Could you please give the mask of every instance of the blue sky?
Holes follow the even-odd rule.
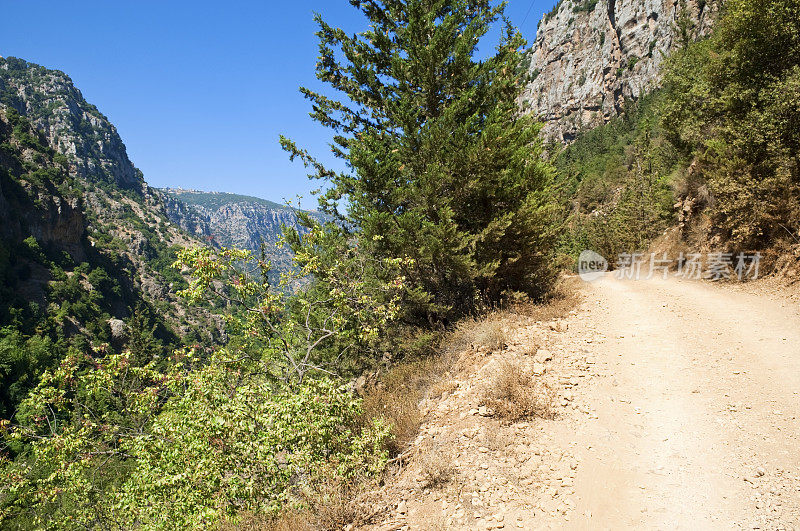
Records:
[[[308,192],[320,184],[307,179],[301,164],[290,163],[276,140],[283,133],[318,155],[324,155],[331,134],[308,118],[309,105],[296,91],[300,85],[321,89],[313,74],[317,53],[313,12],[321,12],[328,22],[354,32],[365,28],[359,12],[345,0],[236,1],[95,1],[77,0],[66,2],[31,0],[4,1],[0,27],[0,55],[17,57],[68,73],[88,101],[94,104],[116,125],[132,159],[151,185],[202,189],[253,195],[277,201],[303,194],[305,207],[317,205]],[[555,4],[555,0],[510,0],[506,13],[532,43],[539,18]]]

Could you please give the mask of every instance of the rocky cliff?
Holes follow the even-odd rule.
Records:
[[[635,99],[658,85],[660,68],[665,56],[688,39],[695,39],[709,33],[719,10],[718,3],[712,0],[562,0],[539,23],[535,42],[528,52],[530,81],[522,99],[523,108],[541,118],[545,122],[544,133],[548,139],[571,142],[579,131],[604,123],[619,113],[626,100]]]
[[[112,311],[114,318],[126,318],[141,299],[158,309],[161,316],[182,332],[199,327],[208,328],[205,312],[182,306],[175,293],[185,280],[170,267],[178,245],[199,245],[203,243],[169,221],[162,196],[146,184],[141,173],[128,158],[125,146],[115,128],[95,106],[87,102],[66,74],[15,58],[0,58],[0,112],[3,116],[1,127],[6,148],[5,158],[0,157],[0,172],[4,174],[0,196],[0,244],[12,250],[24,239],[31,237],[49,253],[63,251],[71,258],[63,266],[67,271],[85,261],[91,266],[106,267],[112,262],[115,269],[109,272],[128,292],[127,300]]]
[[[15,109],[44,134],[49,144],[69,159],[71,173],[84,180],[96,182],[110,182],[125,188],[140,188],[144,183],[142,174],[129,160],[125,147],[115,128],[95,106],[88,103],[66,74],[12,57],[5,59],[0,57],[0,103]]]
[[[297,220],[293,208],[260,198],[228,193],[168,188],[159,190],[163,198],[167,213],[171,221],[196,237],[212,245],[250,250],[256,253],[260,253],[262,243],[265,244],[266,255],[272,262],[275,275],[272,280],[277,280],[277,274],[291,267],[291,259],[288,249],[275,246],[281,236],[283,226],[297,226]],[[312,217],[321,220],[327,219],[322,213],[311,212]]]
[[[296,217],[292,208],[260,198],[227,193],[167,188],[160,190],[163,194],[169,217],[175,223],[196,236],[211,240],[218,245],[258,251],[262,242],[269,245],[276,243],[281,235],[283,225],[296,226]],[[321,215],[311,213],[321,219]]]

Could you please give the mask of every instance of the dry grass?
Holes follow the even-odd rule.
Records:
[[[366,390],[363,403],[366,419],[382,418],[393,426],[393,438],[388,449],[393,456],[401,453],[416,436],[423,419],[419,409],[419,402],[429,393],[433,396],[440,396],[445,392],[452,392],[456,386],[449,372],[454,362],[454,356],[432,352],[428,356],[420,357],[398,363],[383,375],[378,383]]]
[[[240,530],[245,529],[249,531],[259,531],[265,529],[271,531],[313,531],[317,529],[314,525],[314,516],[309,510],[289,509],[282,512],[280,516],[266,523],[261,522],[261,525],[257,525],[239,526],[235,528]]]
[[[458,382],[454,380],[455,376],[450,371],[447,374],[443,375],[441,380],[431,385],[428,392],[428,396],[434,398],[443,397],[452,393],[457,390],[459,386]]]
[[[421,486],[424,488],[435,489],[440,489],[448,485],[454,478],[456,474],[456,469],[447,455],[438,448],[429,446],[422,449],[419,461],[421,470],[421,474],[423,481]]]
[[[455,352],[483,347],[490,351],[500,351],[507,345],[507,329],[511,315],[507,312],[494,312],[479,318],[467,318],[459,322],[453,331],[442,342],[441,350],[445,352]]]
[[[368,495],[373,492],[376,486],[372,480],[352,478],[344,479],[332,473],[325,476],[328,480],[318,482],[310,492],[304,494],[304,509],[286,508],[275,518],[266,522],[262,520],[251,523],[244,519],[235,529],[266,529],[272,531],[300,531],[339,530],[349,525],[363,525],[369,522],[373,514],[373,505]]]
[[[310,511],[291,508],[287,508],[276,517],[272,517],[261,515],[256,515],[249,512],[239,513],[235,520],[224,520],[220,525],[219,529],[222,531],[260,531],[264,530],[275,531],[314,531],[313,516]]]
[[[535,304],[529,303],[519,303],[514,305],[510,310],[517,314],[527,317],[534,321],[544,322],[565,317],[572,310],[577,307],[581,300],[580,290],[581,290],[582,281],[575,277],[566,277],[559,279],[551,293],[542,303]]]
[[[484,396],[483,403],[494,411],[494,416],[504,422],[511,423],[535,417],[553,419],[554,411],[555,392],[548,384],[523,370],[518,363],[504,362],[500,366]]]
[[[316,529],[332,530],[341,529],[350,524],[360,525],[368,521],[371,510],[362,498],[369,481],[346,480],[340,479],[336,481],[331,481],[318,486],[314,497],[312,506],[315,517]]]
[[[415,438],[422,420],[422,416],[419,410],[419,391],[409,388],[404,393],[403,386],[393,386],[389,387],[378,385],[368,390],[365,395],[363,405],[365,415],[368,419],[381,418],[392,426],[392,438],[389,442],[387,448],[392,455],[398,455],[411,440]]]
[[[504,319],[500,318],[495,314],[477,322],[477,326],[472,329],[473,337],[473,344],[480,347],[484,347],[491,351],[498,351],[504,349],[507,343],[507,335],[505,329],[506,324]]]

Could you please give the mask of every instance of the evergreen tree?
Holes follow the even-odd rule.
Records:
[[[329,25],[317,14],[320,57],[317,64],[317,77],[345,96],[339,100],[304,88],[300,90],[313,104],[312,118],[335,132],[332,153],[346,162],[347,172],[331,171],[291,141],[281,137],[283,148],[315,170],[311,176],[329,181],[330,186],[320,201],[323,208],[339,217],[378,258],[409,258],[403,271],[410,288],[405,299],[406,317],[413,321],[440,322],[498,301],[505,292],[523,292],[534,297],[546,291],[552,279],[553,208],[548,189],[552,176],[551,167],[542,160],[538,125],[519,111],[517,100],[525,81],[520,50],[525,41],[507,22],[494,54],[483,60],[476,59],[479,41],[502,16],[504,5],[494,6],[487,0],[350,0],[369,20],[369,30],[352,36]]]

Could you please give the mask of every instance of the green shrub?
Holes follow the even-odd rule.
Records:
[[[710,39],[691,44],[669,60],[665,74],[665,87],[669,94],[664,107],[663,122],[672,142],[697,161],[694,179],[703,179],[712,195],[715,206],[710,213],[722,239],[741,249],[761,248],[799,230],[795,223],[800,216],[800,166],[796,157],[800,148],[800,5],[790,0],[732,0],[726,4],[726,9]]]

